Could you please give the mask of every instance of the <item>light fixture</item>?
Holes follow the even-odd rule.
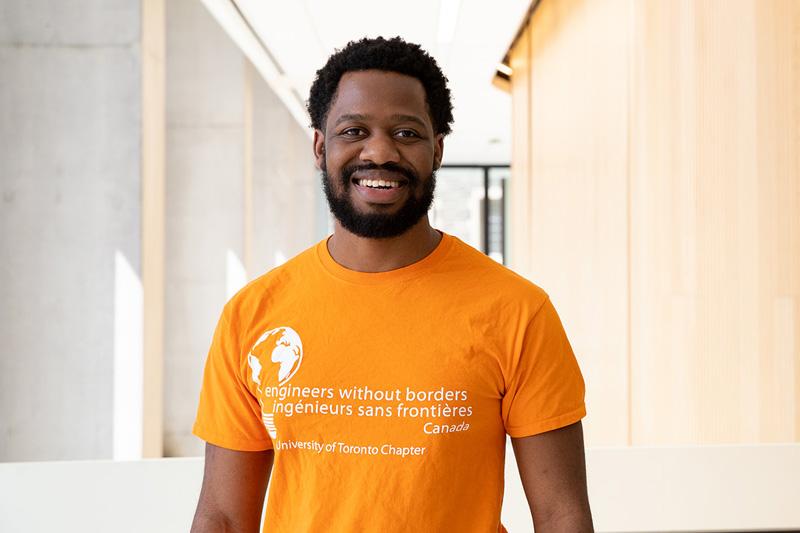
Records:
[[[496,68],[497,72],[509,77],[511,76],[513,71],[511,67],[504,63],[498,63],[497,67]]]

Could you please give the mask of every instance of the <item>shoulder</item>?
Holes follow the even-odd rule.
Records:
[[[492,299],[501,299],[506,305],[519,306],[529,314],[534,314],[549,297],[547,293],[542,287],[495,260],[456,237],[452,237],[454,241],[453,251],[449,267],[454,275],[464,280],[474,291]]]
[[[273,268],[249,282],[234,294],[225,304],[223,312],[231,322],[238,322],[245,318],[251,317],[257,310],[271,308],[271,301],[300,284],[308,277],[310,271],[314,266],[314,256],[318,242],[306,249],[280,265]]]

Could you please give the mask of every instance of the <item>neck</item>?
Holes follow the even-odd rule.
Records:
[[[431,253],[438,245],[442,237],[440,233],[430,226],[427,214],[420,221],[403,234],[396,237],[378,239],[361,237],[350,232],[341,226],[338,220],[334,220],[334,232],[326,244],[333,260],[346,268],[361,272],[383,272],[404,267],[419,261]]]

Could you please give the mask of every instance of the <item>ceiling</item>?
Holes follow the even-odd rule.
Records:
[[[316,71],[324,64],[328,56],[351,40],[367,37],[399,35],[408,41],[417,43],[433,55],[448,78],[454,105],[453,133],[445,139],[444,163],[510,163],[510,96],[491,84],[496,67],[505,54],[530,4],[530,0],[499,0],[492,2],[473,0],[407,0],[403,2],[380,0],[281,0],[236,0],[236,5],[273,57],[287,84],[305,101]]]

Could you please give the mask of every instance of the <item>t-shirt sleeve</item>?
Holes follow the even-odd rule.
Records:
[[[261,409],[258,400],[244,382],[243,369],[237,334],[231,327],[227,313],[223,311],[215,330],[205,366],[197,415],[192,430],[193,434],[210,443],[228,449],[243,451],[260,451],[274,448],[262,420]]]
[[[524,437],[552,430],[575,423],[586,415],[584,399],[585,385],[580,369],[559,317],[548,296],[526,327],[508,386],[502,400],[502,415],[506,431],[512,437]]]

